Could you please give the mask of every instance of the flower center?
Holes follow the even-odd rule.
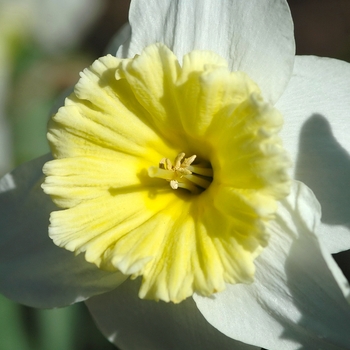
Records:
[[[192,163],[197,159],[195,154],[185,159],[185,153],[181,152],[176,157],[173,164],[170,159],[166,158],[160,160],[159,167],[151,166],[148,170],[148,175],[153,178],[153,177],[164,179],[170,182],[170,187],[175,190],[179,188],[182,188],[187,190],[194,194],[199,194],[209,187],[213,178],[213,170],[209,162],[201,162],[194,164]]]

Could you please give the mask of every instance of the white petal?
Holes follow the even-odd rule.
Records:
[[[106,56],[107,54],[116,55],[117,51],[122,44],[124,44],[125,48],[126,46],[130,40],[131,34],[131,27],[129,23],[125,23],[117,32],[113,37],[106,50],[105,52]]]
[[[0,180],[0,226],[1,230],[0,241],[0,293],[13,300],[31,306],[49,308],[67,305],[110,290],[119,285],[126,278],[120,274],[104,272],[100,270],[94,265],[87,263],[83,256],[74,257],[74,254],[54,245],[48,236],[49,213],[56,209],[48,196],[44,194],[40,186],[43,176],[41,170],[44,163],[51,158],[49,154],[23,165]]]
[[[312,233],[319,219],[319,206],[311,191],[304,184],[294,184],[292,193],[279,207],[276,221],[271,226],[271,239],[269,245],[256,261],[257,270],[255,283],[248,285],[230,285],[224,293],[219,293],[212,299],[195,296],[197,306],[209,322],[225,334],[233,338],[272,350],[305,349],[325,349],[348,348],[350,341],[349,325],[350,321],[350,308],[342,293],[349,295],[349,285],[328,252],[320,246],[316,236]]]
[[[122,349],[129,350],[162,350],[166,349],[177,350],[211,350],[215,349],[226,350],[257,350],[261,348],[240,343],[225,336],[209,324],[199,312],[192,298],[187,299],[179,304],[143,300],[138,297],[139,281],[128,280],[115,290],[111,292],[91,298],[86,303],[100,329],[109,340]]]
[[[139,0],[131,3],[129,16],[132,29],[131,42],[121,48],[118,52],[118,57],[131,57],[141,52],[144,47],[156,42],[165,43],[176,55],[181,60],[183,55],[195,49],[213,51],[228,60],[231,69],[244,71],[259,84],[264,94],[271,102],[275,102],[282,93],[290,78],[293,66],[295,49],[293,31],[293,24],[287,3],[283,0],[252,0],[248,1],[234,0],[222,0],[218,1],[206,0]]]
[[[350,248],[350,136],[350,64],[338,60],[325,58],[296,56],[294,72],[289,85],[276,106],[283,114],[285,118],[285,124],[281,134],[285,146],[291,155],[295,166],[295,178],[303,182],[311,188],[322,205],[322,223],[320,233],[330,252],[335,253]]]

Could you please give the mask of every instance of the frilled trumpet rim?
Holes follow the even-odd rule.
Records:
[[[134,278],[143,276],[139,294],[141,298],[180,302],[195,292],[207,296],[224,289],[226,283],[252,283],[254,276],[254,260],[268,243],[267,225],[274,217],[278,200],[289,194],[290,182],[287,172],[290,162],[277,134],[283,123],[282,115],[271,105],[264,101],[257,85],[242,72],[230,72],[224,59],[212,52],[204,51],[193,51],[183,57],[182,66],[168,47],[154,43],[133,59],[119,59],[109,55],[94,62],[92,66],[84,71],[73,93],[50,122],[48,137],[55,160],[45,163],[44,170],[46,176],[43,189],[62,210],[51,213],[49,235],[56,244],[78,254],[85,251],[85,259],[103,269],[121,272]]]

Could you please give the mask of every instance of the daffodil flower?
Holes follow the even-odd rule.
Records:
[[[84,300],[102,331],[115,344],[126,349],[253,349],[257,346],[272,349],[332,349],[347,348],[350,341],[348,326],[350,315],[348,282],[330,255],[350,247],[345,211],[339,212],[350,198],[332,189],[343,185],[344,175],[333,181],[341,166],[346,168],[348,160],[342,147],[349,149],[346,114],[350,107],[348,82],[350,66],[342,62],[311,57],[294,57],[293,25],[286,1],[237,1],[137,0],[130,7],[131,36],[114,57],[109,55],[98,60],[83,72],[74,92],[50,122],[48,136],[54,160],[48,155],[20,167],[1,179],[1,236],[0,292],[13,299],[35,307],[57,307]],[[304,179],[320,198],[322,206],[326,208],[326,222],[321,223],[321,208],[313,193],[302,183],[289,178]],[[285,148],[290,154],[295,170],[288,175],[290,163]],[[333,152],[328,164],[323,158],[330,155],[330,148]],[[44,183],[41,168],[44,164]]]

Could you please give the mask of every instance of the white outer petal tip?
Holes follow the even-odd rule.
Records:
[[[318,232],[330,252],[335,253],[350,249],[350,142],[349,136],[350,132],[350,64],[339,60],[309,56],[296,56],[293,76],[286,90],[276,105],[284,116],[285,122],[281,135],[285,147],[291,155],[295,168],[295,178],[305,183],[314,192],[322,207],[322,222]]]
[[[277,100],[284,90],[290,78],[293,69],[295,50],[293,23],[287,2],[283,0],[252,0],[248,1],[234,0],[222,0],[218,1],[206,0],[138,0],[131,3],[129,17],[132,30],[131,40],[117,51],[117,57],[132,57],[142,51],[146,46],[158,42],[162,43],[169,47],[181,61],[183,56],[193,50],[208,50],[213,51],[226,59],[231,69],[246,72],[261,88],[265,97],[273,103]]]

